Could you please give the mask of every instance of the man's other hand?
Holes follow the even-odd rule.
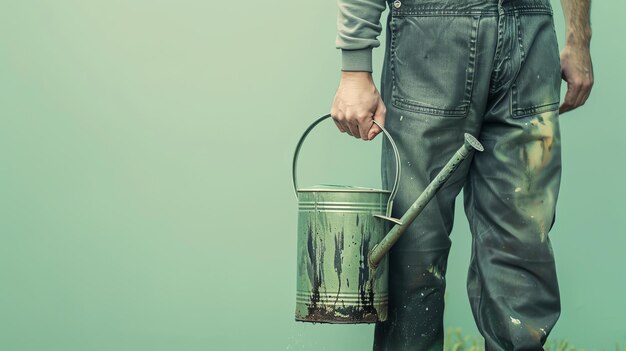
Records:
[[[370,72],[362,72],[342,71],[341,80],[332,105],[330,114],[339,130],[357,138],[365,140],[371,140],[382,131],[373,121],[376,120],[380,125],[384,126],[386,108],[378,91],[375,86]]]
[[[564,113],[583,105],[589,97],[594,80],[592,64],[588,45],[584,46],[566,45],[560,54],[561,70],[562,77],[567,83],[567,92],[563,102],[559,109],[559,113]]]

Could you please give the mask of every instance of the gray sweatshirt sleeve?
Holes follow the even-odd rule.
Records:
[[[372,72],[372,48],[380,46],[380,41],[376,38],[380,35],[382,27],[380,23],[381,14],[386,8],[386,0],[337,0],[338,7],[337,26],[336,48],[341,49],[342,55],[342,71],[367,71]]]

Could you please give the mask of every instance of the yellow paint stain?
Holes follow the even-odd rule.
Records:
[[[438,279],[442,279],[443,277],[441,273],[435,266],[431,264],[427,269],[428,272],[432,274]]]
[[[518,319],[514,318],[510,316],[511,322],[512,324],[517,326],[521,325],[521,321]]]
[[[551,156],[551,151],[554,141],[555,129],[555,125],[552,119],[554,116],[554,112],[548,112],[535,117],[530,122],[531,128],[530,135],[538,137],[533,141],[528,143],[522,150],[522,158],[527,164],[529,169],[536,172],[544,168],[550,160]]]
[[[558,133],[558,115],[552,111],[530,118],[524,128],[524,137],[523,146],[519,148],[520,160],[526,164],[523,176],[520,183],[514,185],[514,203],[519,212],[520,218],[520,224],[526,226],[529,236],[523,239],[536,243],[545,243],[548,238],[548,227],[555,201],[554,193],[543,191],[536,186],[542,182],[541,175],[542,171],[552,160],[552,151],[554,144],[555,133]]]

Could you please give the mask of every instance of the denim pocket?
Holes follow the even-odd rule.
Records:
[[[392,91],[391,96],[393,105],[401,109],[438,116],[451,117],[463,117],[467,116],[471,99],[475,71],[476,41],[479,16],[446,15],[436,16],[404,15],[391,17],[391,55]]]
[[[557,110],[560,104],[561,69],[557,38],[551,14],[530,14],[523,15],[516,19],[517,24],[518,42],[522,52],[522,61],[520,70],[512,86],[512,118],[518,118]]]

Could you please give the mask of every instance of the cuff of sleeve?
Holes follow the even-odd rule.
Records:
[[[342,49],[342,71],[367,71],[372,72],[372,49],[370,46],[369,48],[353,50]]]

